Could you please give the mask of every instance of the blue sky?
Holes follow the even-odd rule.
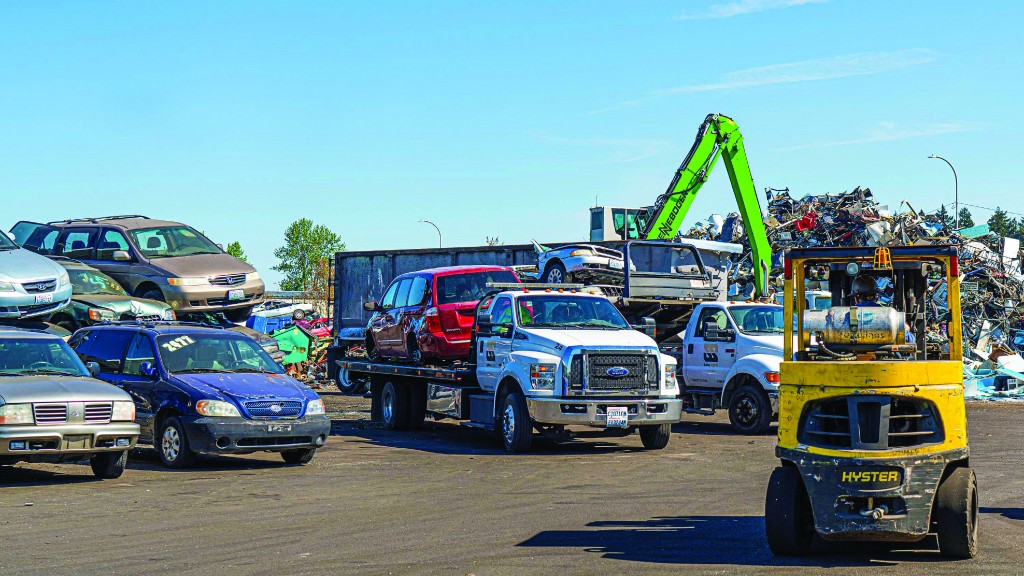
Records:
[[[0,225],[6,230],[18,220],[45,220],[115,213],[139,213],[187,222],[223,244],[237,239],[272,285],[280,278],[270,268],[287,223],[304,216],[333,228],[354,250],[436,247],[436,232],[419,218],[437,222],[447,245],[479,245],[495,234],[505,243],[585,240],[589,205],[648,205],[665,189],[707,112],[726,113],[743,129],[757,187],[788,187],[797,195],[869,187],[893,208],[905,199],[919,209],[953,202],[952,174],[931,152],[950,158],[958,170],[962,201],[1024,212],[1021,198],[1024,58],[1018,26],[1024,12],[1018,2],[827,0],[679,0],[671,2],[603,2],[589,1],[548,2],[28,2],[0,4]],[[734,208],[726,174],[717,170],[693,206],[687,224]]]

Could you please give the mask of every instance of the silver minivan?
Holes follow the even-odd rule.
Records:
[[[20,247],[5,234],[0,233],[0,318],[15,319],[49,315],[64,308],[69,304],[72,290],[68,273],[59,265],[49,259]]]

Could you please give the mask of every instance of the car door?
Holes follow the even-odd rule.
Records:
[[[413,276],[410,282],[410,288],[406,300],[405,305],[401,310],[398,320],[403,340],[402,345],[403,357],[410,358],[412,354],[411,346],[416,346],[415,342],[428,302],[429,293],[428,286],[428,279],[423,276]]]
[[[50,225],[27,221],[19,221],[11,228],[11,233],[14,237],[14,241],[22,247],[44,255],[52,255],[60,232],[57,227]]]
[[[706,331],[712,327],[719,328],[725,325],[726,311],[718,306],[705,306],[701,310],[692,336],[686,344],[685,352],[686,358],[686,366],[683,373],[685,384],[692,387],[716,387],[713,378],[713,374],[719,361],[719,355],[724,352],[719,342],[708,342],[705,338]]]
[[[407,358],[409,354],[406,344],[405,333],[403,327],[402,317],[408,302],[408,298],[414,278],[405,278],[400,281],[393,304],[385,313],[388,317],[381,331],[382,337],[389,351],[387,355],[399,358]]]
[[[125,390],[132,398],[136,407],[136,422],[140,425],[142,437],[147,441],[152,440],[155,413],[158,407],[156,396],[159,380],[141,374],[141,365],[146,362],[157,365],[155,350],[151,337],[147,334],[141,333],[135,333],[131,339],[124,356],[121,368],[117,373],[111,373],[107,380]]]
[[[496,389],[501,371],[511,351],[512,334],[514,329],[514,324],[512,318],[512,299],[506,296],[498,296],[491,305],[489,311],[492,321],[492,329],[490,335],[478,337],[476,350],[478,382],[482,389],[491,391]]]
[[[133,287],[139,285],[138,281],[132,281],[132,270],[137,267],[138,260],[127,239],[121,231],[111,228],[101,228],[97,239],[94,259],[89,263],[94,267],[115,278],[129,293],[133,293]],[[129,256],[129,260],[116,260],[114,255],[123,252]]]
[[[369,329],[373,344],[380,355],[390,355],[391,351],[388,347],[385,330],[392,317],[388,312],[393,308],[396,294],[401,283],[401,278],[393,281],[378,304],[378,308],[371,317],[369,324]]]

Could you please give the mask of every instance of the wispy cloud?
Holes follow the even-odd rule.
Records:
[[[798,6],[823,3],[828,0],[738,0],[733,2],[712,4],[702,10],[694,12],[686,11],[677,16],[678,20],[721,19],[741,15]]]
[[[928,137],[949,134],[981,131],[986,128],[986,124],[975,122],[948,122],[902,125],[892,121],[883,121],[870,128],[861,132],[860,135],[846,139],[816,142],[778,149],[776,151],[789,151],[841,146],[895,141],[921,137]]]
[[[880,74],[926,64],[935,60],[936,55],[928,50],[917,48],[886,52],[869,52],[771,65],[740,70],[725,74],[718,81],[673,87],[652,91],[640,98],[623,102],[613,107],[599,112],[634,106],[645,102],[670,96],[695,93],[746,89],[774,85],[819,81]]]
[[[661,140],[645,139],[584,138],[577,138],[553,136],[540,132],[534,132],[533,136],[542,141],[571,146],[591,148],[597,151],[594,156],[594,163],[622,163],[639,161],[662,153],[671,147],[670,143]]]

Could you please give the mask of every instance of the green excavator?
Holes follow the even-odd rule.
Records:
[[[720,156],[724,159],[734,194],[750,245],[755,287],[759,295],[766,295],[773,252],[768,241],[758,196],[752,177],[739,127],[731,118],[721,114],[709,114],[701,125],[694,143],[675,175],[666,192],[659,196],[654,205],[648,208],[632,208],[596,207],[591,209],[591,241],[644,239],[671,240],[675,238],[698,192],[707,180]]]

